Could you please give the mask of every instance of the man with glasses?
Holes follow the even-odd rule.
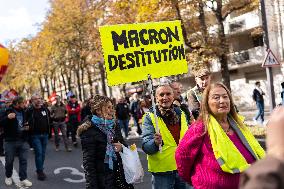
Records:
[[[173,106],[174,96],[173,88],[169,85],[160,85],[156,90],[156,106],[151,108],[150,109],[143,118],[142,125],[142,147],[143,151],[147,154],[148,164],[148,169],[152,174],[152,188],[157,189],[186,189],[186,183],[178,176],[176,164],[174,155],[178,144],[180,140],[184,135],[188,128],[188,124],[185,113],[178,107]],[[156,125],[154,113],[154,108],[156,109],[158,122],[158,126]]]

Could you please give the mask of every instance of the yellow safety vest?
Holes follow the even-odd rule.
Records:
[[[208,126],[208,132],[212,146],[215,158],[223,171],[234,174],[235,173],[240,173],[247,169],[250,165],[239,151],[237,148],[224,131],[220,125],[214,117],[210,115]],[[262,159],[265,155],[265,152],[258,142],[246,127],[244,128],[239,127],[235,121],[231,118],[228,119],[233,123],[230,124],[248,150],[249,150],[256,160]],[[242,117],[238,117],[241,119],[242,121]]]
[[[148,170],[151,172],[163,172],[177,170],[175,158],[175,153],[177,146],[177,145],[172,135],[168,129],[162,118],[158,117],[158,126],[163,140],[162,153],[158,152],[154,154],[150,155],[147,155],[148,163]],[[183,137],[188,128],[188,124],[184,112],[182,112],[181,116],[181,120],[180,141]],[[152,121],[154,128],[156,128],[155,118],[153,113],[148,112],[144,115],[148,114],[150,117]]]

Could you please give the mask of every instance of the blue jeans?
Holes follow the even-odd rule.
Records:
[[[181,180],[181,179],[178,175],[177,171],[167,171],[169,172],[157,173],[152,173],[152,189],[186,189],[187,187],[185,182]]]
[[[125,133],[125,137],[128,137],[128,133],[129,119],[124,119],[126,120],[118,120],[118,123],[121,129],[123,129]]]
[[[21,181],[26,179],[27,177],[27,162],[28,148],[29,150],[28,145],[26,142],[20,141],[6,141],[5,144],[5,174],[7,178],[10,178],[12,176],[13,170],[13,166],[14,158],[18,152],[19,158],[19,176]]]
[[[256,103],[258,110],[258,112],[256,116],[255,115],[255,120],[258,120],[259,116],[261,119],[262,124],[264,121],[264,102],[262,101],[257,101]]]
[[[43,171],[43,164],[44,164],[46,148],[48,140],[48,134],[37,134],[32,136],[32,142],[35,154],[35,161],[37,172]]]

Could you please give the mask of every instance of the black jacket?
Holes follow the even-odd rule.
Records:
[[[5,112],[1,115],[0,122],[0,126],[4,128],[4,137],[5,141],[27,141],[28,137],[28,131],[23,131],[19,132],[18,124],[18,120],[16,118],[12,119],[10,119],[8,118],[8,114],[13,113],[15,113],[15,109],[12,107],[8,108],[7,108]],[[26,119],[25,113],[24,110],[21,110],[23,117],[23,124],[25,124],[27,120]]]
[[[89,106],[88,104],[82,108],[81,113],[81,120],[83,120],[88,116],[92,115],[91,110],[90,104]]]
[[[116,106],[116,113],[117,119],[124,120],[129,119],[129,117],[130,113],[128,104],[124,103],[118,103]]]
[[[78,135],[80,136],[81,140],[83,155],[83,164],[85,172],[86,184],[86,189],[118,189],[115,185],[115,174],[113,170],[109,169],[108,164],[104,163],[105,156],[107,143],[107,139],[106,135],[90,122],[91,116],[89,116],[85,121],[78,129]],[[126,146],[126,144],[122,137],[119,127],[115,126],[115,135],[114,142],[118,142],[118,141]],[[117,157],[118,157],[118,161],[122,161],[118,153],[116,153]],[[118,162],[114,162],[114,166],[116,166]]]
[[[265,93],[260,93],[259,90],[255,89],[253,91],[253,97],[254,101],[259,102],[263,102],[264,100],[263,96],[264,94]]]
[[[26,112],[26,116],[29,126],[29,132],[31,135],[35,134],[34,131],[35,126],[35,122],[34,111],[35,111],[33,106],[32,106],[28,108]],[[51,121],[50,116],[50,112],[46,107],[42,106],[41,109],[41,110],[46,112],[47,118],[47,122],[48,128],[47,128],[50,133],[50,127]]]

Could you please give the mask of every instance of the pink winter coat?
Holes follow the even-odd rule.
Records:
[[[214,155],[210,139],[208,133],[204,134],[204,125],[202,121],[197,121],[192,124],[179,144],[175,154],[177,166],[178,174],[182,178],[188,183],[192,184],[195,189],[238,189],[239,183],[240,174],[233,174],[227,173],[222,171]]]

